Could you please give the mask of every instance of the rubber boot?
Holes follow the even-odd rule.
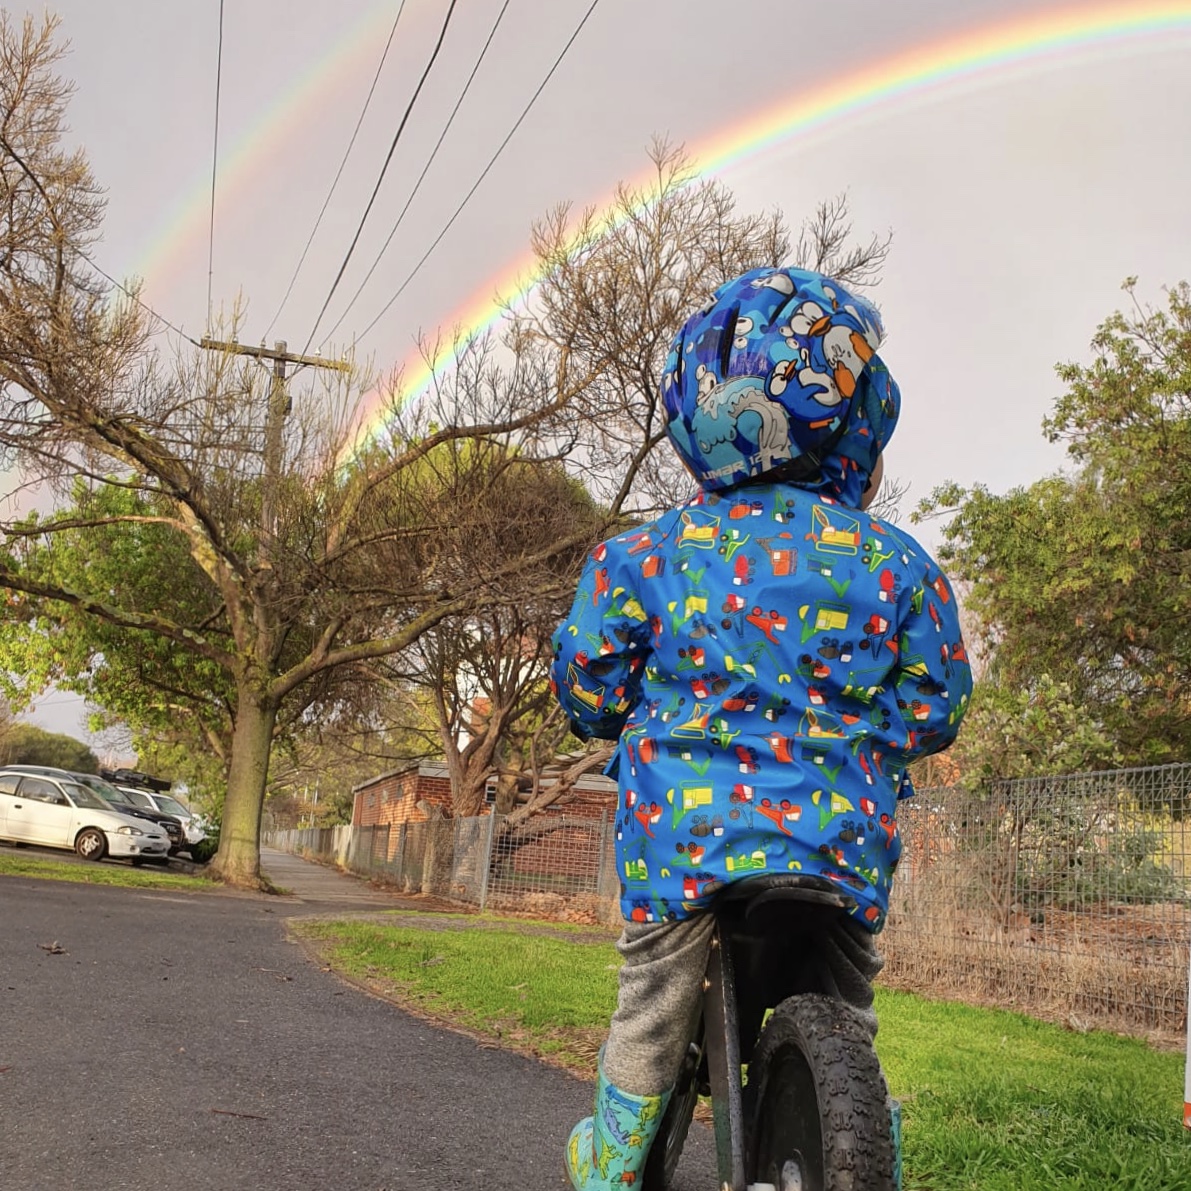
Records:
[[[601,1048],[594,1115],[579,1122],[571,1133],[565,1152],[565,1162],[568,1174],[576,1191],[621,1191],[639,1181],[651,1145],[657,1133],[672,1090],[650,1096],[638,1096],[624,1091],[609,1082],[603,1070],[603,1052]]]

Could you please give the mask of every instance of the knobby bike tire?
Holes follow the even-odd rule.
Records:
[[[766,1024],[749,1067],[743,1112],[749,1129],[747,1160],[750,1183],[761,1182],[808,1191],[894,1191],[894,1158],[887,1088],[868,1030],[846,1004],[824,995],[798,995],[779,1004]]]
[[[697,1103],[699,1094],[698,1069],[701,1057],[701,1046],[692,1043],[651,1147],[643,1171],[640,1191],[667,1191],[675,1175]]]

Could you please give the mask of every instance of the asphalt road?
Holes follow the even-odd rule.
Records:
[[[591,1109],[591,1086],[547,1066],[430,1026],[326,974],[284,935],[285,915],[351,911],[351,895],[320,903],[295,899],[119,889],[0,877],[0,1191],[116,1188],[397,1191],[478,1186],[486,1189],[567,1188],[560,1148],[573,1122]],[[714,1155],[708,1131],[697,1127],[677,1185],[680,1191],[715,1185]]]

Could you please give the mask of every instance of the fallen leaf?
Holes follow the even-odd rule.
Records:
[[[38,944],[39,948],[51,954],[69,954],[67,950],[61,946],[57,940],[51,943],[44,943]]]
[[[254,970],[274,975],[279,980],[286,982],[291,982],[293,977],[278,970],[270,969],[262,967],[255,967]]]

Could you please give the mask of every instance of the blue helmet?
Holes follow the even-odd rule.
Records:
[[[880,453],[891,435],[901,406],[899,390],[876,353],[884,334],[879,314],[871,304],[818,272],[791,268],[755,269],[719,287],[709,305],[689,318],[673,342],[660,385],[672,444],[704,489],[726,488],[758,477],[804,485],[856,505]]]

